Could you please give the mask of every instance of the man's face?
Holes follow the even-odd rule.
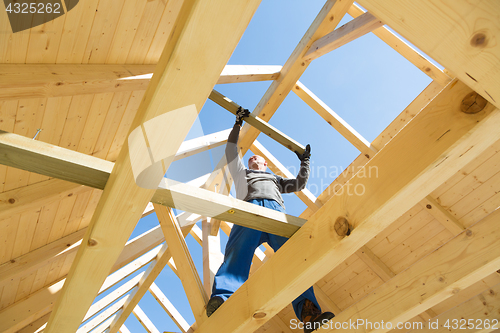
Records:
[[[251,170],[262,171],[266,171],[267,167],[267,163],[263,157],[257,155],[253,155],[255,156],[250,157],[248,161],[248,168]]]

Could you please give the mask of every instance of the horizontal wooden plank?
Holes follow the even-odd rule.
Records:
[[[249,227],[289,237],[303,224],[305,220],[265,208],[256,206],[227,196],[191,186],[164,180],[152,199],[153,202],[189,212],[203,215]],[[16,165],[21,164],[23,168],[52,177],[67,179],[77,183],[101,189],[105,186],[108,177],[113,167],[113,163],[63,148],[9,133],[0,137],[6,139],[0,142],[0,146],[5,145],[12,151],[6,157],[7,162],[15,159]],[[0,159],[1,164],[5,161]]]
[[[151,200],[155,203],[174,208],[233,223],[243,226],[287,237],[289,237],[299,229],[305,222],[305,220],[273,210],[246,202],[227,196],[191,186],[181,183],[174,182],[164,179],[155,194]]]
[[[81,64],[0,64],[0,100],[6,100],[28,98],[55,97],[116,92],[145,90],[150,82],[156,65],[132,65],[128,64],[120,65],[109,64],[103,65]],[[241,82],[250,82],[274,80],[279,77],[281,66],[241,65],[226,65],[216,84],[221,84]]]

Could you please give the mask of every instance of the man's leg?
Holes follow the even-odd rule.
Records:
[[[303,320],[302,315],[303,310],[305,304],[308,312],[316,312],[321,315],[321,308],[319,304],[316,299],[313,288],[312,286],[295,299],[292,303],[293,308],[296,315],[299,320]],[[284,237],[266,233],[263,232],[262,239],[267,239],[268,244],[272,247],[275,252],[285,243],[288,239]],[[279,205],[276,201],[272,200],[265,200],[264,206],[284,213],[285,212],[282,206]],[[306,300],[308,300],[313,304],[306,304]],[[313,305],[317,308],[315,309],[311,306]]]
[[[255,250],[258,247],[262,232],[237,225],[233,225],[228,241],[226,245],[224,261],[215,276],[212,292],[212,297],[217,296],[221,297],[225,301],[229,297],[248,279],[250,267]]]

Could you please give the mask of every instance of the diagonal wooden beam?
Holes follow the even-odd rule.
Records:
[[[428,255],[367,296],[360,300],[355,307],[348,308],[333,320],[332,324],[363,319],[367,321],[392,323],[392,327],[396,327],[398,322],[405,322],[422,312],[452,296],[476,282],[495,272],[500,264],[500,225],[498,221],[500,217],[500,210],[497,210]],[[391,329],[386,325],[380,332],[386,332]]]
[[[439,222],[447,229],[455,235],[461,233],[465,229],[463,225],[448,211],[443,207],[433,198],[429,195],[422,200],[419,204],[428,212]]]
[[[437,82],[440,86],[444,86],[450,82],[452,78],[448,76],[445,72],[427,59],[418,51],[385,26],[371,31],[379,38],[414,65],[424,73]],[[348,14],[354,18],[358,17],[365,14],[364,10],[354,3],[348,10]]]
[[[158,302],[169,316],[179,328],[183,333],[185,333],[189,330],[190,326],[178,311],[158,287],[154,282],[153,282],[149,288],[149,290],[152,295]]]
[[[122,312],[115,319],[111,324],[109,333],[116,333],[123,324],[155,280],[170,260],[172,258],[170,250],[166,244],[163,244],[158,254],[153,263],[150,264],[146,272],[139,282],[138,287],[134,292],[129,295],[127,302],[123,308]],[[183,237],[186,237],[192,226],[187,227],[182,229]]]
[[[152,322],[147,316],[141,308],[138,305],[134,308],[133,313],[148,333],[160,333],[153,323]]]
[[[316,59],[372,31],[383,26],[382,22],[371,14],[367,12],[352,20],[328,34],[315,41],[308,50],[303,59],[306,61],[311,61]]]
[[[85,64],[0,64],[0,101],[25,98],[39,98],[69,96],[88,94],[108,93],[126,91],[145,90],[150,82],[156,65],[133,65],[127,64],[121,65],[107,64],[103,65]],[[281,66],[241,65],[226,65],[218,79],[217,84],[264,81],[277,79],[280,74]]]
[[[283,67],[279,78],[272,82],[270,86],[252,113],[267,122],[276,111],[296,83],[307,68],[309,63],[303,61],[303,57],[315,41],[335,29],[353,2],[349,0],[328,0],[323,7]],[[245,154],[253,141],[257,138],[259,131],[248,125],[244,125],[241,132],[239,146],[242,147],[242,154]]]
[[[208,296],[205,291],[186,244],[180,228],[171,210],[163,206],[155,204],[155,211],[159,220],[167,242],[177,267],[178,272],[193,313],[196,321],[199,325],[206,319],[205,308],[208,301]]]
[[[283,133],[252,113],[249,117],[245,118],[245,122],[257,129],[261,132],[265,134],[269,137],[282,145],[288,149],[292,151],[298,151],[299,153],[303,153],[305,149],[301,144],[290,138]],[[236,103],[225,96],[221,94],[215,90],[213,90],[210,95],[209,98],[216,103],[230,112],[235,115],[237,111],[240,106]]]
[[[402,0],[396,4],[389,0],[378,1],[368,0],[359,0],[359,4],[381,20],[410,42],[455,74],[458,78],[495,106],[500,107],[500,82],[498,78],[498,69],[500,65],[500,44],[493,41],[500,33],[500,28],[498,24],[498,16],[500,12],[500,3],[496,1],[460,1],[432,3],[425,1]]]
[[[315,111],[353,145],[362,153],[369,158],[377,152],[377,149],[374,147],[360,134],[346,122],[306,87],[301,82],[297,81],[293,91],[299,97]]]
[[[449,85],[410,122],[401,132],[363,167],[378,166],[378,177],[367,178],[352,177],[343,188],[364,186],[364,195],[352,196],[345,191],[326,203],[308,221],[281,249],[225,302],[217,312],[198,328],[197,332],[209,332],[215,329],[234,332],[254,330],[271,318],[298,295],[345,260],[444,181],[500,138],[500,134],[496,129],[500,124],[500,112],[490,105],[479,114],[465,114],[460,111],[461,100],[472,91],[460,82],[454,82]],[[334,226],[338,218],[347,218],[353,228],[350,236],[342,237],[335,232]],[[253,320],[255,313],[261,319]],[[235,314],[233,308],[239,308]]]

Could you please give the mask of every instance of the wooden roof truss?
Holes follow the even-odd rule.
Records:
[[[428,324],[437,319],[499,319],[500,299],[500,220],[498,191],[500,151],[500,88],[499,3],[493,0],[462,1],[358,0],[366,12],[351,0],[328,0],[285,64],[281,66],[234,66],[225,65],[260,1],[186,0],[168,2],[156,24],[166,29],[159,40],[153,39],[147,54],[133,53],[141,45],[139,39],[125,40],[118,35],[93,39],[93,53],[73,46],[73,54],[54,53],[52,64],[37,64],[28,57],[22,64],[0,63],[0,115],[3,126],[0,135],[0,176],[6,179],[0,194],[0,233],[17,237],[1,236],[0,295],[0,332],[130,332],[123,323],[132,313],[148,332],[160,332],[137,303],[148,291],[182,332],[234,332],[295,331],[288,323],[293,316],[288,303],[312,284],[323,308],[336,313],[330,327],[351,321]],[[136,127],[150,134],[165,129],[144,124],[153,118],[167,116],[171,125],[162,138],[167,156],[160,171],[164,173],[171,162],[225,144],[229,130],[182,142],[208,97],[234,114],[239,105],[214,90],[214,85],[268,80],[273,81],[242,129],[239,145],[243,154],[248,150],[265,157],[272,172],[289,178],[293,175],[256,139],[260,131],[294,152],[305,147],[267,123],[291,90],[360,151],[360,155],[318,198],[306,189],[296,193],[308,208],[297,218],[245,203],[228,196],[232,183],[223,158],[212,173],[184,185],[163,181],[157,189],[138,187],[130,161],[141,157],[133,142],[125,140]],[[434,81],[373,141],[369,142],[298,80],[312,61],[370,32],[375,34]],[[255,253],[250,278],[210,319],[204,314],[213,277],[222,260],[219,229],[229,235],[233,222],[292,238],[275,254],[269,246]],[[60,127],[58,139],[43,131],[40,140],[34,140],[10,119],[19,119],[20,105],[36,108],[39,100],[67,113],[35,121]],[[91,127],[78,130],[82,139],[72,139],[59,125],[87,104],[87,110],[116,110],[117,121],[95,114],[101,133],[112,130],[115,138],[101,140]],[[196,321],[190,325],[154,281],[167,264],[181,281]],[[155,211],[160,225],[127,242],[139,218]],[[203,248],[203,277],[198,274],[184,239],[191,234]],[[92,26],[81,12],[79,32],[91,37],[107,29],[97,17]],[[108,18],[120,29],[135,7],[125,2],[120,15]],[[362,184],[366,191],[364,196],[350,196],[340,188]],[[354,172],[376,168],[378,177],[363,178]],[[153,15],[156,9],[137,0],[146,15]],[[424,56],[391,31],[395,31],[425,52]],[[24,235],[30,235],[35,243],[21,249]],[[95,297],[123,281],[121,285],[94,303]],[[131,50],[127,58],[115,49],[118,44]],[[354,19],[337,28],[345,13]],[[137,20],[140,33],[145,35],[145,21]],[[147,146],[153,153],[159,144],[152,140]],[[75,54],[83,54],[88,61],[74,61]],[[207,63],[198,62],[199,53],[205,53]],[[107,56],[97,49],[110,44]],[[187,212],[175,217],[171,207]],[[107,6],[90,0],[90,8]],[[97,138],[91,145],[83,140],[93,135]],[[195,112],[175,113],[186,106]],[[60,43],[71,43],[69,36],[63,35]],[[28,221],[36,215],[37,223],[34,227]],[[476,331],[493,331],[493,325]],[[446,67],[444,71],[428,58]],[[55,220],[62,220],[59,232]],[[71,210],[62,210],[64,201]],[[202,219],[202,228],[193,223]]]

